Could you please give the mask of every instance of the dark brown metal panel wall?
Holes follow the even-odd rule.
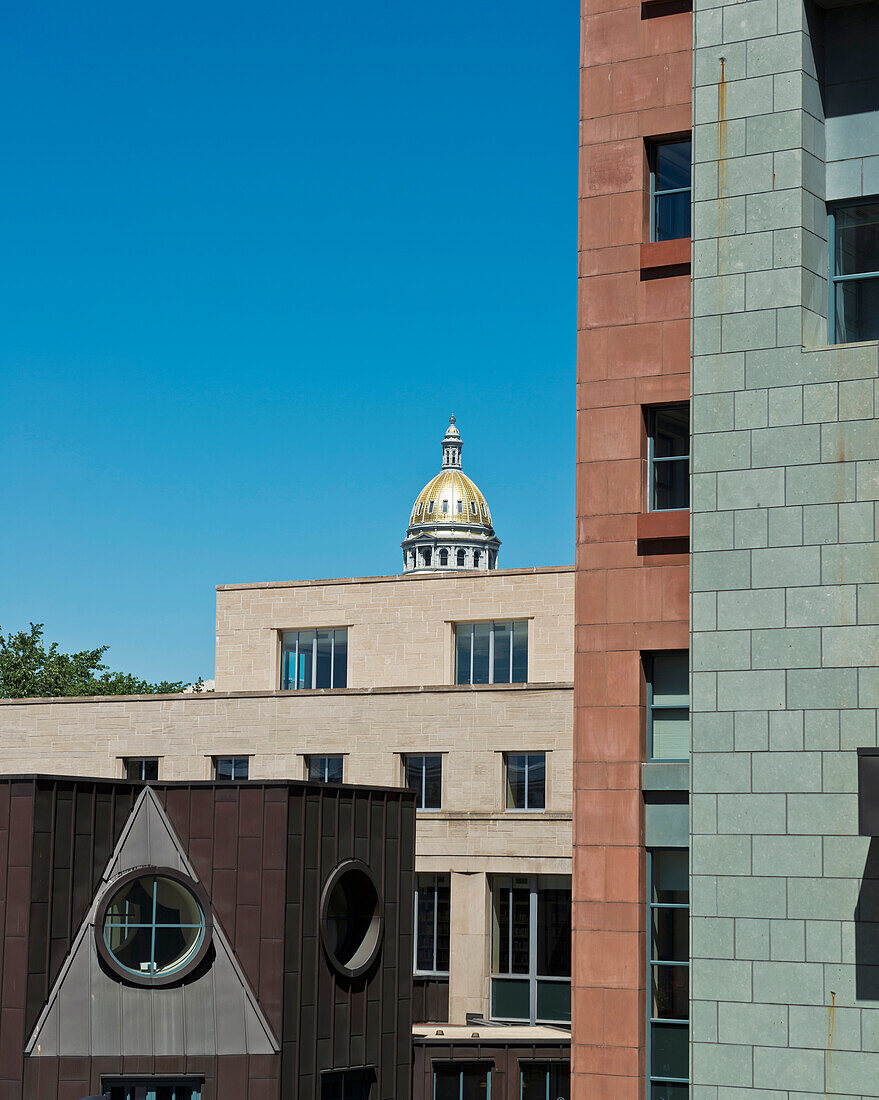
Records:
[[[415,1042],[413,1053],[413,1100],[433,1100],[433,1066],[435,1062],[483,1062],[491,1066],[491,1100],[520,1100],[519,1062],[541,1062],[570,1061],[571,1050],[570,1043],[503,1044],[487,1041],[462,1043]]]
[[[431,978],[415,978],[413,982],[413,1024],[428,1023],[447,1023],[449,1018],[449,979]]]

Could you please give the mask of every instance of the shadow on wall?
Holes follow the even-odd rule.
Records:
[[[856,995],[859,1001],[879,1001],[879,837],[871,837],[854,916],[855,928]]]

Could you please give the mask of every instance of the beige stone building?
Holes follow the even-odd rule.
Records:
[[[415,570],[396,576],[281,583],[221,585],[217,590],[216,692],[168,696],[0,700],[0,773],[35,772],[173,780],[294,778],[334,782],[414,786],[419,793],[416,853],[415,1094],[426,1098],[460,1080],[455,1096],[569,1098],[566,1067],[570,1014],[570,895],[571,885],[574,571],[570,568],[492,569],[474,571]]]

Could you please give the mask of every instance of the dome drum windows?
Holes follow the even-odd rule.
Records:
[[[439,564],[444,567],[448,566],[449,560],[449,552],[446,548],[442,548],[439,552]]]
[[[115,975],[132,984],[143,986],[163,986],[178,982],[194,971],[204,959],[210,945],[212,926],[207,896],[199,884],[184,874],[171,868],[137,868],[120,877],[107,891],[98,908],[95,924],[95,941],[100,958]]]

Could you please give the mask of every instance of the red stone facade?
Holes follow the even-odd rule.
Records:
[[[647,513],[647,408],[689,400],[690,308],[690,240],[650,243],[648,140],[689,134],[691,124],[692,14],[680,0],[582,0],[579,243],[579,340],[578,349],[576,666],[575,671],[573,1096],[581,1100],[640,1100],[644,1097],[646,1012],[645,865],[640,767],[645,757],[645,688],[642,653],[688,648],[688,513]]]

